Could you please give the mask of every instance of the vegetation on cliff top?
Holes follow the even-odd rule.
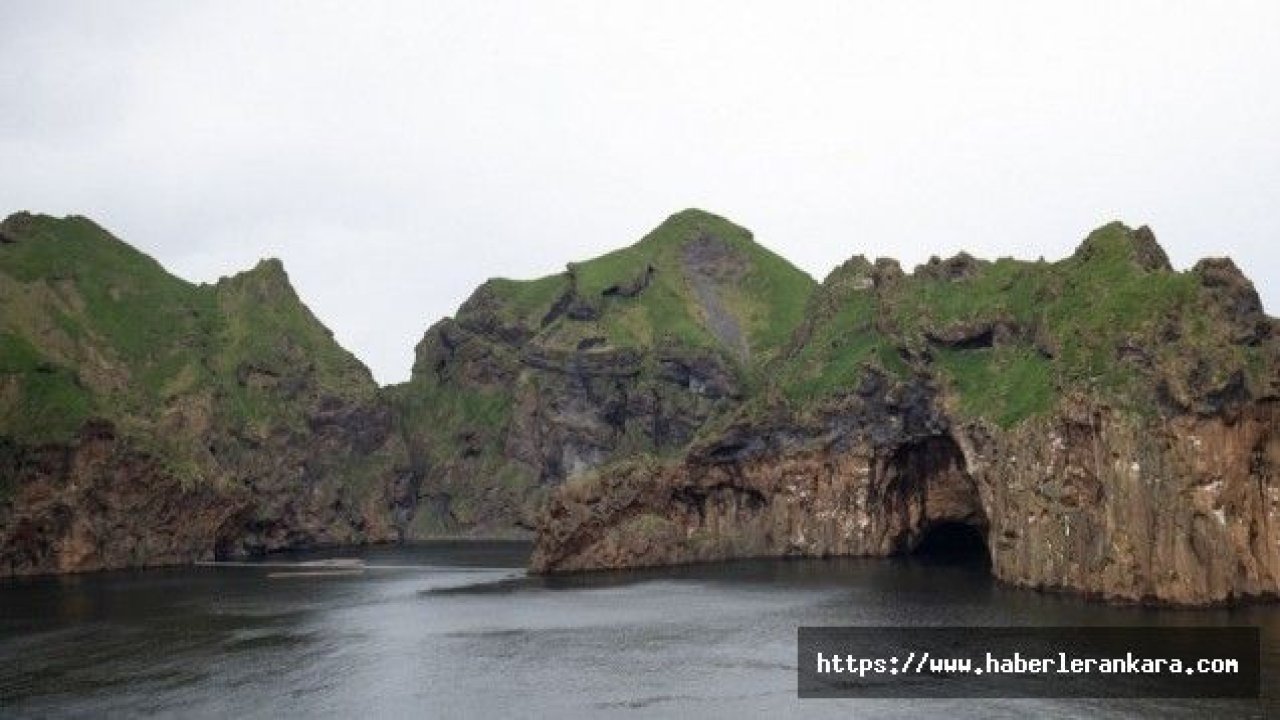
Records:
[[[390,412],[368,370],[340,346],[296,296],[279,261],[265,260],[252,270],[210,284],[194,285],[167,273],[160,265],[84,218],[54,218],[23,213],[0,222],[0,574],[130,566],[257,553],[302,546],[395,539],[405,497],[407,456]]]
[[[561,380],[530,370],[540,364],[599,362],[633,380],[627,391],[669,414],[727,419],[726,410],[745,398],[751,407],[819,408],[829,400],[853,392],[869,366],[903,379],[921,374],[937,381],[963,414],[1010,426],[1051,410],[1065,394],[1079,392],[1145,412],[1172,404],[1193,409],[1199,400],[1271,392],[1277,362],[1249,322],[1268,323],[1247,280],[1226,260],[1175,273],[1149,231],[1112,223],[1091,233],[1072,256],[1056,262],[982,261],[963,254],[903,273],[894,261],[852,258],[819,284],[753,239],[748,231],[716,215],[688,209],[672,216],[635,244],[536,280],[492,279],[420,343],[412,381],[380,392],[399,408],[400,427],[419,470],[462,475],[471,486],[444,486],[449,512],[422,520],[430,525],[450,515],[464,525],[487,505],[520,502],[540,487],[536,462],[575,463],[575,458],[537,459],[532,449],[513,446],[509,430],[520,401],[567,391]],[[322,396],[359,402],[379,397],[371,376],[297,298],[279,261],[268,260],[249,271],[207,286],[187,283],[87,219],[18,214],[0,224],[0,435],[25,445],[66,441],[90,417],[101,417],[193,478],[209,451],[173,424],[217,423],[248,439],[272,432],[309,433],[304,407]],[[680,450],[610,414],[619,434],[608,447],[614,455],[667,455]],[[725,387],[712,393],[683,378],[690,401],[663,394],[671,362],[726,376]],[[607,378],[577,389],[589,397],[618,390]]]
[[[1073,255],[1058,262],[980,261],[963,254],[944,262],[936,259],[905,276],[893,262],[873,265],[859,258],[834,271],[814,297],[809,326],[777,370],[786,397],[803,403],[851,391],[865,363],[904,377],[914,371],[934,374],[956,394],[963,412],[1008,426],[1051,409],[1065,391],[1081,391],[1112,403],[1149,411],[1155,407],[1160,383],[1170,381],[1169,371],[1188,363],[1195,365],[1205,388],[1221,387],[1238,370],[1258,389],[1266,382],[1267,363],[1259,350],[1225,335],[1232,326],[1229,309],[1214,301],[1197,271],[1174,272],[1148,229],[1111,223],[1092,232]]]
[[[544,368],[580,362],[597,365],[600,372],[627,377],[631,394],[649,397],[675,415],[682,412],[661,366],[670,361],[722,369],[733,377],[727,383],[745,388],[762,382],[757,370],[777,355],[801,320],[806,299],[816,285],[810,277],[756,242],[748,231],[720,217],[697,210],[686,210],[673,215],[633,245],[596,258],[567,265],[565,272],[534,280],[492,279],[481,286],[460,308],[456,317],[433,326],[419,346],[411,382],[386,390],[394,398],[415,465],[426,474],[423,493],[447,504],[435,521],[420,515],[421,530],[433,532],[451,524],[467,525],[488,509],[517,506],[560,473],[572,473],[573,458],[544,458],[555,467],[536,468],[538,448],[510,448],[519,399],[574,391]],[[616,456],[639,452],[673,453],[678,447],[656,437],[653,428],[641,430],[619,407],[609,421],[617,426],[602,443]],[[587,394],[616,397],[614,381],[596,375]],[[496,494],[472,481],[477,476],[499,479],[506,492]],[[726,403],[730,400],[701,400],[694,404]]]
[[[459,318],[481,313],[491,314],[501,324],[525,329],[539,346],[574,350],[584,340],[600,339],[613,346],[650,348],[666,339],[682,345],[725,349],[757,362],[773,357],[802,318],[806,300],[816,285],[810,276],[754,241],[749,231],[718,216],[692,208],[673,215],[633,245],[584,262],[570,263],[564,273],[527,281],[492,279],[459,312]],[[735,342],[740,333],[743,346]]]
[[[158,428],[166,411],[208,401],[216,413],[250,433],[265,431],[264,423],[279,422],[299,426],[302,420],[296,408],[277,391],[283,383],[295,394],[322,391],[342,398],[372,398],[377,389],[367,369],[341,347],[296,296],[279,261],[265,260],[252,270],[210,285],[194,285],[170,274],[157,263],[83,217],[57,218],[22,213],[9,217],[0,227],[0,306],[0,433],[31,444],[66,441],[89,415],[109,419],[140,442],[172,456],[190,448],[171,447],[179,438]]]

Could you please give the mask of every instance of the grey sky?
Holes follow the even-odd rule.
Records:
[[[671,212],[694,205],[730,217],[817,278],[851,254],[892,255],[909,265],[962,249],[984,256],[1058,257],[1070,252],[1088,230],[1110,219],[1151,225],[1179,269],[1206,255],[1231,255],[1255,281],[1270,313],[1280,305],[1276,260],[1280,237],[1280,3],[1180,2],[629,2],[67,3],[34,1],[0,4],[0,215],[19,209],[92,216],[184,277],[203,282],[252,266],[261,256],[280,256],[304,299],[383,382],[404,380],[420,334],[488,276],[532,277],[634,241]]]

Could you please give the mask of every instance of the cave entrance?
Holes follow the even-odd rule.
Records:
[[[938,434],[899,447],[888,463],[886,491],[882,498],[884,514],[889,523],[892,552],[942,563],[991,565],[987,539],[988,520],[974,478],[969,474],[963,452],[949,435]]]
[[[940,521],[927,526],[910,554],[934,562],[949,564],[976,565],[989,566],[991,562],[986,540],[984,529],[966,522],[950,521]]]
[[[214,550],[214,560],[218,562],[225,562],[235,559],[235,543],[234,538],[228,536],[218,537],[215,543]]]
[[[214,535],[213,556],[215,561],[222,562],[234,560],[244,555],[243,548],[240,541],[244,534],[246,518],[245,511],[241,510],[225,518],[218,528]]]

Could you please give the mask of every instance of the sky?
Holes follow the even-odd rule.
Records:
[[[209,282],[279,256],[304,301],[384,384],[408,379],[413,347],[430,324],[449,314],[488,276],[538,277],[633,242],[676,210],[696,206],[730,218],[817,279],[853,254],[897,257],[905,267],[964,249],[981,257],[1057,258],[1070,254],[1090,229],[1112,220],[1151,226],[1179,270],[1206,256],[1230,255],[1253,280],[1271,314],[1280,309],[1280,2],[794,2],[530,1],[334,2],[78,2],[15,0],[0,4],[0,216],[16,210],[87,215],[190,281]]]

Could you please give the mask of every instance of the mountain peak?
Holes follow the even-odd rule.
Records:
[[[259,260],[259,261],[250,272],[261,274],[282,276],[288,278],[282,261],[278,258],[274,257],[267,257]]]
[[[98,236],[119,242],[104,228],[92,220],[84,216],[76,215],[61,217],[26,211],[20,211],[11,214],[0,222],[0,241],[10,245],[26,237],[47,236],[56,238],[71,234],[79,234],[85,237],[94,237]]]
[[[747,229],[721,216],[696,208],[687,208],[671,215],[641,239],[637,246],[681,246],[690,241],[709,236],[749,243],[753,242],[752,233]]]
[[[217,291],[225,297],[238,296],[252,298],[259,303],[276,303],[301,304],[300,300],[281,261],[277,258],[263,258],[251,269],[220,278],[216,284]]]
[[[264,281],[282,280],[285,284],[289,283],[288,275],[281,260],[274,257],[262,258],[250,269],[237,272],[233,275],[221,277],[218,281],[219,285],[226,283],[245,282],[251,280]]]
[[[703,209],[694,207],[689,207],[672,214],[668,219],[673,220],[696,221],[725,222],[730,222],[724,217]]]
[[[17,242],[24,229],[34,220],[34,216],[30,213],[25,211],[20,211],[11,214],[2,221],[0,221],[0,243],[9,244]]]
[[[1077,260],[1085,263],[1104,258],[1115,260],[1120,259],[1126,260],[1141,269],[1149,272],[1172,271],[1172,266],[1167,255],[1156,239],[1152,230],[1146,224],[1134,230],[1120,221],[1113,221],[1092,231],[1076,250],[1072,257]]]

